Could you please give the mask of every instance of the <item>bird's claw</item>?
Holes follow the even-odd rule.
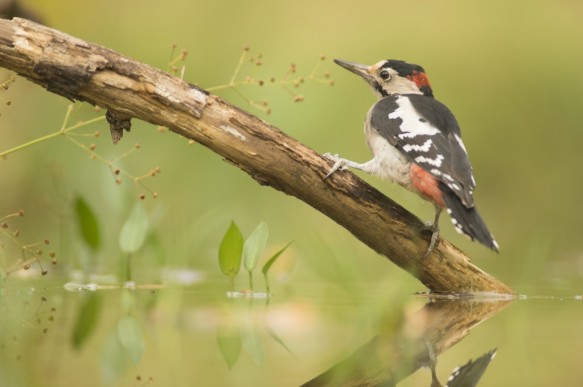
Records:
[[[424,229],[431,231],[432,234],[428,248],[423,257],[424,258],[426,258],[433,250],[436,244],[439,237],[439,226],[434,223],[426,222],[424,226]]]
[[[337,154],[325,153],[323,156],[328,159],[335,162],[334,164],[328,172],[324,177],[323,179],[325,180],[335,172],[339,170],[345,170],[348,168],[343,164],[345,164],[345,160],[341,158]]]

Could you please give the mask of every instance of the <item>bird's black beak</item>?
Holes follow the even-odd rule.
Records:
[[[345,61],[344,60],[334,59],[334,62],[340,66],[360,76],[368,81],[371,77],[370,66],[358,63]]]

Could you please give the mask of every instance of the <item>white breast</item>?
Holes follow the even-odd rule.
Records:
[[[365,127],[365,134],[369,148],[373,151],[374,158],[366,163],[368,171],[373,174],[396,183],[408,189],[411,189],[410,169],[411,163],[392,145],[383,137],[367,125]]]

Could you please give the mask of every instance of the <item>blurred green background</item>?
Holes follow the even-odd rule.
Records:
[[[165,70],[169,64],[172,43],[187,51],[185,79],[204,88],[227,84],[246,45],[253,54],[261,53],[262,66],[245,65],[240,76],[253,75],[258,79],[283,78],[293,62],[299,75],[309,75],[322,54],[327,57],[316,73],[329,72],[335,86],[308,81],[295,91],[306,99],[296,104],[288,91],[276,86],[241,86],[238,91],[255,100],[268,99],[272,112],[268,115],[252,106],[236,92],[221,90],[217,94],[270,122],[317,151],[337,153],[354,161],[366,161],[371,157],[362,134],[363,120],[375,97],[361,80],[331,62],[332,57],[371,64],[383,59],[401,59],[420,64],[428,71],[436,98],[447,105],[458,118],[477,180],[476,200],[478,208],[502,248],[499,256],[457,234],[445,216],[441,223],[442,235],[468,253],[476,264],[523,294],[579,295],[583,269],[581,146],[583,139],[581,124],[583,3],[569,0],[549,1],[530,0],[477,2],[459,1],[356,2],[318,1],[272,2],[258,1],[98,1],[41,0],[24,2],[50,26]],[[218,245],[232,218],[247,236],[262,219],[271,227],[268,247],[274,251],[292,240],[296,241],[275,269],[283,280],[297,285],[330,284],[346,289],[364,284],[391,284],[389,294],[403,298],[412,292],[425,290],[419,282],[356,240],[351,234],[302,202],[260,185],[199,144],[189,145],[185,139],[134,119],[132,130],[114,147],[105,121],[87,128],[86,132],[101,130],[101,138],[79,138],[86,144],[95,143],[98,154],[113,160],[139,142],[142,148],[122,160],[118,166],[138,177],[159,165],[162,173],[143,182],[160,196],[144,200],[157,241],[133,262],[136,282],[158,282],[163,267],[187,267],[198,271],[206,280],[223,280],[216,263]],[[50,270],[47,281],[68,278],[74,270],[105,274],[118,272],[122,255],[117,244],[121,226],[143,190],[127,180],[118,186],[109,169],[61,137],[15,153],[0,162],[1,216],[24,208],[26,217],[14,221],[24,242],[49,238],[60,262]],[[0,106],[0,152],[59,129],[70,102],[18,77],[15,84],[0,95],[12,104]],[[89,256],[80,242],[72,207],[76,196],[84,197],[99,217],[104,247],[98,255]],[[433,206],[401,188],[360,173],[362,177],[422,219],[432,220]],[[96,117],[96,113],[85,105],[72,120]],[[11,243],[6,243],[4,261],[10,261]]]

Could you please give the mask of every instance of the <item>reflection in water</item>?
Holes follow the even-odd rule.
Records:
[[[481,356],[474,361],[470,360],[464,365],[456,368],[449,377],[445,386],[443,387],[472,387],[476,386],[481,377],[492,360],[495,357],[496,349],[494,349]],[[440,387],[442,386],[439,381],[435,370],[436,364],[436,360],[435,356],[431,356],[431,362],[430,366],[432,375],[432,380],[431,387]]]
[[[435,365],[437,356],[456,344],[468,334],[472,328],[495,314],[508,305],[511,300],[465,300],[435,299],[410,316],[406,317],[402,326],[397,334],[384,335],[381,333],[344,360],[305,384],[306,387],[329,386],[393,386],[421,367]],[[486,359],[466,364],[464,373],[475,375],[478,380],[493,357],[493,353]]]

